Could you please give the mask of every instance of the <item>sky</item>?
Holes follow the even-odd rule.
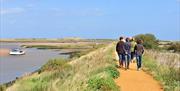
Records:
[[[0,14],[0,28],[1,38],[60,38],[69,37],[92,38],[101,38],[116,39],[120,36],[126,36],[130,37],[139,34],[151,33],[155,35],[158,39],[163,40],[180,40],[180,0],[0,0],[1,7]]]

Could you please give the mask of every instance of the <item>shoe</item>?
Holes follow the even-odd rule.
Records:
[[[137,72],[138,71],[141,69],[137,68]]]

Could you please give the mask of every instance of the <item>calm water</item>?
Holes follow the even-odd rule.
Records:
[[[11,55],[0,57],[0,84],[8,82],[13,80],[17,77],[19,77],[26,73],[32,72],[38,69],[50,59],[57,58],[68,58],[68,55],[59,55],[60,51],[50,50],[40,50],[33,48],[27,48],[23,50],[27,51],[25,55]],[[20,48],[20,43],[1,43],[1,48],[11,49],[14,48]]]

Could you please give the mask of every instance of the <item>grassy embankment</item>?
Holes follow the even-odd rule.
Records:
[[[180,91],[180,69],[179,65],[180,61],[180,56],[179,54],[171,53],[164,53],[157,51],[147,50],[145,56],[144,55],[144,59],[143,63],[145,67],[144,70],[151,74],[156,80],[160,81],[163,86],[165,91]]]
[[[101,48],[98,49],[85,55],[71,61],[66,60],[62,59],[55,59],[51,60],[46,64],[36,73],[30,76],[24,77],[16,81],[15,84],[8,88],[7,90],[12,91],[10,90],[17,91],[118,91],[119,89],[116,85],[113,79],[118,77],[119,76],[119,72],[117,70],[115,66],[116,65],[116,61],[113,57],[114,47],[113,45],[109,45],[109,46]]]
[[[90,42],[88,43],[72,43],[68,44],[52,45],[35,45],[37,44],[33,45],[22,45],[22,47],[30,48],[45,49],[54,49],[65,50],[68,51],[60,54],[69,54],[70,56],[70,58],[77,58],[88,53],[97,49],[105,46],[107,43],[100,43],[98,44]]]

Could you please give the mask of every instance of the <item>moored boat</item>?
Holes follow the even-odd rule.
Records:
[[[13,49],[8,53],[11,55],[24,55],[25,53],[26,52],[20,49]]]

